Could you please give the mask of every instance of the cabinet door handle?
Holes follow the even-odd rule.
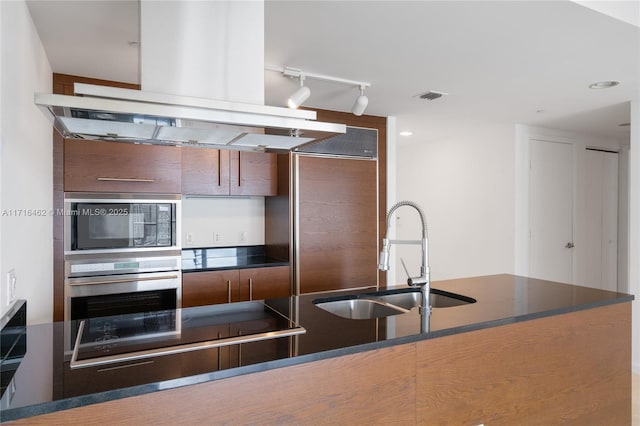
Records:
[[[228,303],[231,303],[232,299],[231,301],[231,280],[227,280],[228,292]]]
[[[222,186],[221,185],[221,176],[222,172],[221,167],[222,163],[221,162],[221,152],[222,151],[218,150],[217,155],[218,167],[218,171],[217,175],[218,179],[218,187]]]
[[[238,154],[238,187],[242,186],[241,185],[241,151],[239,151]]]
[[[218,353],[218,370],[222,369],[222,352],[223,348],[219,348],[217,349]],[[218,340],[220,340],[222,336],[220,332],[218,332]]]
[[[253,283],[252,278],[249,278],[249,299],[250,301],[253,300]]]
[[[97,177],[97,181],[106,181],[127,182],[142,182],[151,183],[155,182],[155,179],[141,178],[124,178],[104,177]]]

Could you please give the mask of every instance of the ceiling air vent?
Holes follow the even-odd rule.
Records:
[[[447,93],[435,91],[428,91],[417,96],[421,99],[432,100],[433,100],[437,99],[443,96],[447,95]]]

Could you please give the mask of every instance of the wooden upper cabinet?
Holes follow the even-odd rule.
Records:
[[[231,151],[230,156],[230,195],[246,195],[250,196],[255,195],[273,196],[277,195],[277,154],[258,153],[242,151]]]
[[[230,195],[253,196],[277,196],[277,156],[273,154],[220,150],[208,148],[200,148],[182,147],[182,193],[193,195]]]
[[[229,195],[229,151],[216,149],[194,148],[182,147],[182,193],[194,195]]]
[[[64,190],[68,192],[125,192],[148,193],[164,193],[179,194],[181,189],[181,150],[177,147],[136,144],[105,141],[90,141],[71,139],[66,139],[64,145]]]

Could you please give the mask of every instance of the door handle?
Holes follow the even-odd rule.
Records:
[[[253,283],[252,278],[249,278],[249,300],[252,301],[253,299]]]
[[[144,182],[151,183],[155,182],[155,179],[141,178],[126,178],[106,177],[97,177],[97,181],[105,181],[126,182]]]
[[[576,247],[575,246],[575,244],[571,242],[568,242],[565,246],[565,248],[569,248],[568,249]]]
[[[232,302],[231,298],[232,300],[231,282],[231,280],[227,280],[228,294],[228,303],[230,303]]]

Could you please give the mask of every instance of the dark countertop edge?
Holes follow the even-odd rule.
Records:
[[[269,267],[285,266],[289,266],[291,264],[287,261],[275,261],[271,262],[265,263],[260,263],[241,265],[218,267],[199,268],[189,269],[182,268],[182,273],[190,273],[212,271],[232,270],[247,269]]]
[[[229,378],[317,361],[379,349],[459,334],[483,329],[496,327],[553,316],[633,301],[634,295],[620,294],[620,297],[568,307],[539,312],[455,327],[431,332],[427,334],[419,334],[341,348],[256,364],[219,371],[163,381],[154,383],[107,391],[6,410],[1,411],[3,422],[40,415],[130,397],[136,396]]]

